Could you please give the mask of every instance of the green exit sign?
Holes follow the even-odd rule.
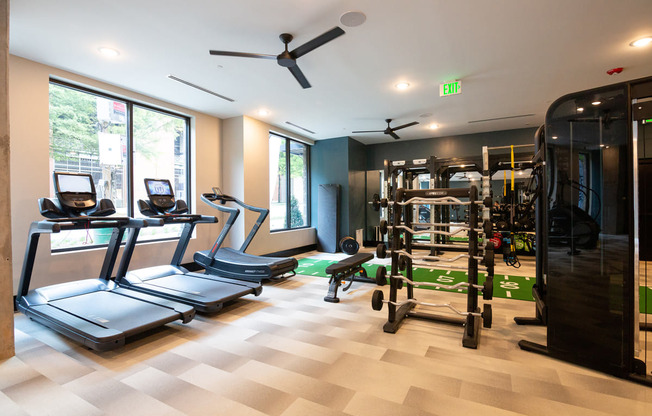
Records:
[[[644,119],[646,120],[642,120],[642,124],[647,124],[652,123],[652,119]]]
[[[461,93],[461,81],[459,80],[454,80],[456,81],[451,81],[440,84],[440,96],[447,96]]]

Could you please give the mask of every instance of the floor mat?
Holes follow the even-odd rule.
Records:
[[[532,287],[535,282],[535,278],[522,276],[494,274],[494,297],[531,301],[535,301],[532,295]],[[460,270],[452,270],[429,268],[413,268],[413,281],[438,283],[449,285],[467,281],[467,272]],[[324,272],[329,265],[338,262],[334,260],[329,260],[309,258],[300,259],[296,274],[324,277],[331,277]],[[640,313],[652,313],[652,289],[645,287],[640,287]],[[379,264],[365,263],[363,265],[369,277],[375,277]],[[465,293],[465,289],[444,289],[422,286],[426,289]],[[478,280],[481,285],[485,280],[485,273],[479,273]]]

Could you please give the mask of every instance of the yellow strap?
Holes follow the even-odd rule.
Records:
[[[504,192],[503,196],[506,196],[507,194],[507,177],[506,170],[504,170],[504,184],[503,188]]]
[[[513,192],[515,188],[514,185],[514,169],[515,165],[514,160],[514,147],[513,145],[509,146],[511,147],[511,189]]]

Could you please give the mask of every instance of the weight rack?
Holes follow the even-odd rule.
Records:
[[[383,304],[388,303],[388,320],[383,327],[384,332],[396,333],[404,319],[410,317],[464,326],[462,345],[468,348],[477,348],[481,325],[490,329],[492,317],[491,304],[485,304],[481,313],[478,303],[478,291],[482,291],[484,300],[491,300],[493,293],[494,259],[493,245],[487,238],[483,239],[484,247],[480,248],[478,242],[479,235],[491,235],[492,227],[490,221],[484,221],[482,227],[478,226],[480,206],[491,207],[491,197],[479,201],[478,188],[473,185],[469,188],[443,188],[412,190],[400,188],[396,192],[396,200],[386,202],[392,206],[393,215],[391,227],[385,223],[382,227],[385,231],[392,228],[391,249],[391,266],[389,300],[385,300],[382,290],[377,290],[373,293],[372,306],[374,310],[382,310]],[[468,282],[456,284],[454,288],[463,287],[467,290],[467,304],[466,311],[460,311],[448,303],[438,304],[419,302],[414,297],[414,287],[433,286],[445,288],[454,287],[437,283],[417,282],[413,281],[413,266],[426,264],[422,261],[435,260],[440,264],[453,261],[434,256],[415,256],[412,252],[412,234],[416,233],[412,226],[412,205],[428,204],[432,207],[450,204],[453,199],[457,203],[461,202],[458,198],[466,198],[469,202],[462,202],[469,207],[469,222],[467,226],[469,240],[467,253],[456,256],[454,260],[464,257],[468,258]],[[416,305],[431,307],[446,307],[459,316],[433,314],[414,310]],[[484,285],[478,285],[479,261],[485,262],[482,270],[486,272],[486,280]],[[401,302],[398,301],[398,292],[403,286],[405,282],[407,299]],[[386,248],[381,243],[376,251],[380,258],[385,256]],[[431,229],[428,233],[445,234],[450,232]],[[407,234],[410,238],[402,238],[401,233]],[[405,269],[405,277],[399,272]],[[452,264],[444,267],[455,268]]]

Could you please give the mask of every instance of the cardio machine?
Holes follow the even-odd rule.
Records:
[[[217,217],[192,214],[187,214],[188,209],[184,200],[176,200],[171,184],[168,179],[144,179],[149,201],[139,200],[138,205],[140,212],[150,218],[162,220],[164,224],[183,224],[182,232],[170,264],[127,271],[137,241],[139,230],[135,229],[129,234],[116,277],[116,282],[120,285],[141,292],[191,305],[199,312],[212,313],[219,311],[225,303],[249,294],[259,295],[262,291],[261,283],[247,282],[226,278],[216,274],[203,274],[190,272],[180,265],[196,224],[203,223],[217,223]]]
[[[25,255],[16,301],[17,309],[32,319],[86,346],[98,351],[105,351],[124,346],[126,338],[177,320],[187,323],[193,319],[195,310],[190,306],[119,287],[110,279],[125,230],[130,229],[136,230],[149,225],[162,225],[161,220],[149,220],[109,216],[115,213],[114,205],[108,198],[98,201],[91,174],[54,172],[55,198],[42,198],[38,201],[41,214],[48,219],[33,222],[30,227]],[[86,230],[91,229],[114,229],[106,252],[99,278],[72,281],[29,290],[40,235],[72,230]]]
[[[249,254],[245,252],[261,225],[269,214],[269,209],[256,207],[246,204],[234,197],[224,194],[217,188],[213,188],[213,193],[205,193],[201,195],[201,200],[219,211],[230,213],[226,223],[214,244],[211,250],[198,251],[194,255],[194,261],[203,267],[207,273],[220,275],[240,280],[259,282],[263,280],[282,276],[287,273],[292,273],[289,277],[294,276],[298,264],[297,260],[291,257],[268,257]],[[221,247],[224,240],[240,213],[238,208],[226,206],[227,202],[234,203],[246,209],[260,214],[240,248]]]

